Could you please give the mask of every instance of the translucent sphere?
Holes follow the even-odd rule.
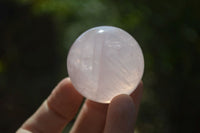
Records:
[[[112,99],[114,97],[120,94],[131,94],[135,90],[141,79],[143,74],[144,68],[144,61],[143,54],[140,47],[135,39],[129,34],[125,31],[119,28],[110,26],[100,26],[88,30],[80,35],[76,40],[72,46],[69,52],[67,59],[67,65],[69,76],[74,86],[80,94],[91,100],[102,103],[109,103]]]

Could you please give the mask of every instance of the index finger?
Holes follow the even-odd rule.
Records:
[[[35,132],[39,133],[41,132],[56,133],[61,132],[67,123],[71,121],[76,114],[80,105],[81,105],[83,98],[73,87],[69,78],[66,78],[60,82],[55,88],[52,92],[50,96],[44,102],[36,112],[25,122],[17,132],[18,133]]]

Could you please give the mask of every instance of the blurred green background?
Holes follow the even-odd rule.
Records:
[[[1,0],[0,3],[0,120],[0,133],[10,133],[15,131],[38,107],[49,94],[56,84],[63,78],[67,76],[66,63],[66,59],[69,48],[77,37],[84,31],[92,27],[103,25],[110,25],[119,27],[127,31],[136,38],[144,52],[145,64],[145,71],[143,79],[144,83],[144,93],[139,115],[136,128],[136,133],[196,133],[200,131],[199,126],[200,115],[199,111],[200,105],[200,87],[199,89],[200,79],[199,71],[200,65],[200,4],[200,0],[100,0]],[[64,131],[68,133],[69,125]]]

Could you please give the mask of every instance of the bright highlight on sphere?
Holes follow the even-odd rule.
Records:
[[[119,28],[110,26],[100,26],[88,30],[80,35],[76,40],[72,46],[69,52],[67,59],[67,65],[69,76],[74,86],[78,92],[87,98],[94,101],[102,103],[109,103],[112,99],[114,97],[120,94],[131,94],[135,90],[141,79],[143,74],[144,68],[144,60],[142,52],[140,47],[135,39],[129,34],[125,31]]]

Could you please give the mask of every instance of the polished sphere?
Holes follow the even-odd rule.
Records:
[[[135,39],[129,34],[125,31],[119,28],[110,26],[100,26],[88,30],[80,35],[76,40],[72,46],[69,52],[67,59],[67,65],[69,76],[74,86],[78,92],[87,98],[94,101],[102,103],[109,103],[112,99],[114,97],[120,94],[131,94],[135,90],[141,79],[143,74],[144,66],[144,60],[142,52],[140,47]]]

